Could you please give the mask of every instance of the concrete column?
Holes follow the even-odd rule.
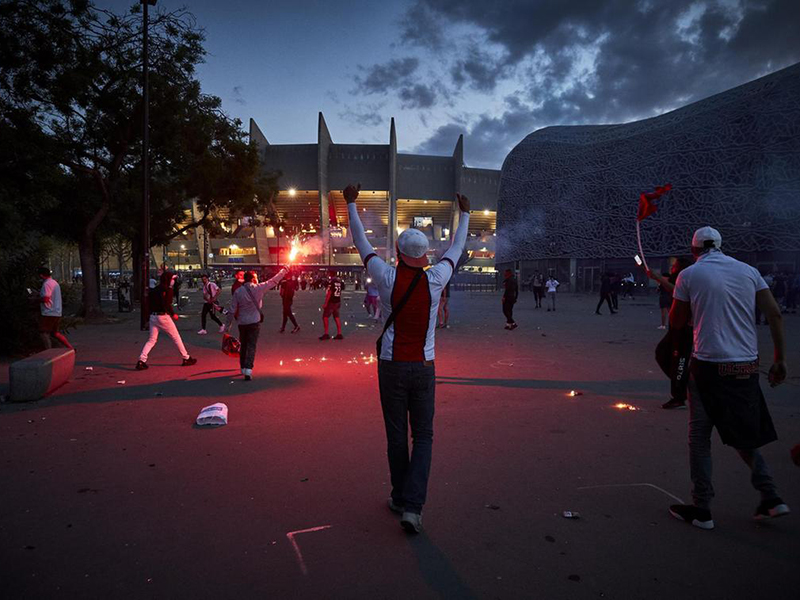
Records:
[[[395,245],[397,233],[397,146],[395,124],[394,118],[392,118],[390,128],[389,157],[389,184],[388,197],[389,207],[388,214],[386,260],[392,265],[392,258],[396,258]]]
[[[332,140],[322,113],[320,111],[318,125],[318,171],[317,175],[320,213],[320,224],[322,243],[322,252],[321,263],[327,265],[331,264],[331,256],[330,231],[328,197],[329,192],[328,185],[328,161],[329,151],[332,144]]]

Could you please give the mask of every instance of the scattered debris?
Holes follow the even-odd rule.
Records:
[[[567,394],[572,397],[583,395],[584,394],[580,391],[572,390]]]
[[[228,424],[228,408],[226,404],[222,403],[215,403],[215,404],[205,407],[201,410],[196,419],[196,424],[199,426],[222,426]]]
[[[486,504],[485,507],[486,508],[493,510],[500,510],[500,506],[499,506],[495,504]]]
[[[571,581],[579,582],[581,579],[579,575],[575,574],[572,574],[568,576],[568,579]]]
[[[580,514],[578,512],[570,511],[563,511],[561,515],[565,518],[572,519],[578,519],[580,518]]]
[[[309,481],[309,477],[308,479],[307,477],[305,478],[300,479],[301,482],[305,482]]]
[[[122,385],[124,385],[126,382],[126,380],[119,380],[118,379],[117,384]]]
[[[163,396],[163,393],[161,392],[156,392],[155,391],[154,396],[159,397]]]
[[[555,539],[553,536],[547,535],[543,538],[547,541],[551,543],[555,543]]]
[[[83,370],[88,371],[93,371],[93,367],[89,366],[88,366]]]

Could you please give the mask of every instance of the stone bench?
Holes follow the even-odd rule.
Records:
[[[12,363],[9,368],[10,398],[11,402],[21,402],[37,400],[50,393],[68,381],[73,371],[75,363],[75,350],[60,348],[46,350],[19,361]]]

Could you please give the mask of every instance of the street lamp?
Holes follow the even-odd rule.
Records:
[[[143,187],[142,192],[143,203],[142,214],[142,233],[143,261],[140,288],[141,297],[140,302],[141,307],[140,328],[146,331],[148,322],[147,310],[149,286],[150,249],[150,218],[149,195],[149,166],[148,162],[149,148],[149,52],[148,27],[149,21],[148,10],[149,6],[155,6],[157,0],[140,0],[143,7],[143,22],[142,29],[143,44],[142,48],[143,54],[143,133],[142,156]]]

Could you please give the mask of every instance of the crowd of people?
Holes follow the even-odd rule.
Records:
[[[789,514],[789,507],[782,499],[759,448],[777,439],[760,383],[756,312],[768,323],[775,353],[767,376],[770,386],[782,384],[787,375],[782,313],[795,311],[798,278],[787,274],[763,277],[756,269],[722,253],[722,236],[710,226],[696,230],[691,243],[692,259],[676,258],[667,276],[647,269],[646,274],[659,284],[659,303],[665,338],[657,345],[654,357],[671,381],[671,398],[663,408],[689,408],[689,448],[693,503],[671,505],[671,515],[704,530],[714,529],[710,506],[714,495],[711,477],[711,433],[716,427],[724,443],[734,448],[752,472],[751,483],[762,497],[753,517],[760,520]],[[469,199],[457,194],[460,217],[451,245],[435,266],[428,265],[428,237],[418,229],[406,229],[396,238],[397,263],[391,265],[378,256],[367,238],[356,204],[360,188],[352,185],[344,189],[353,239],[366,271],[364,306],[369,316],[384,323],[376,345],[379,393],[384,422],[392,487],[387,508],[401,515],[401,527],[414,534],[421,531],[432,457],[435,380],[435,329],[448,327],[450,283],[465,245],[469,223]],[[224,308],[219,301],[221,286],[204,274],[201,278],[203,302],[200,335],[205,335],[208,317],[219,325],[219,332],[227,336],[235,320],[238,326],[238,351],[243,380],[251,381],[263,315],[263,299],[268,290],[279,287],[282,304],[281,334],[290,320],[295,334],[301,330],[292,308],[297,290],[324,286],[322,341],[343,339],[340,309],[345,285],[335,270],[314,278],[287,265],[263,283],[255,271],[236,272],[229,304]],[[135,368],[143,371],[161,332],[173,341],[185,367],[198,362],[187,351],[176,325],[175,298],[181,284],[177,274],[165,269],[148,293],[149,333]],[[55,340],[71,348],[58,327],[62,312],[60,288],[47,269],[41,269],[42,288],[36,300],[41,308],[41,335],[46,348]],[[602,274],[597,314],[605,303],[613,315],[619,308],[619,295],[627,293],[634,275]],[[536,271],[529,280],[537,310],[544,303],[548,311],[555,311],[559,281]],[[503,277],[502,310],[508,331],[518,328],[513,311],[520,295],[516,274],[509,268]],[[336,325],[336,336],[330,337],[330,317]]]

